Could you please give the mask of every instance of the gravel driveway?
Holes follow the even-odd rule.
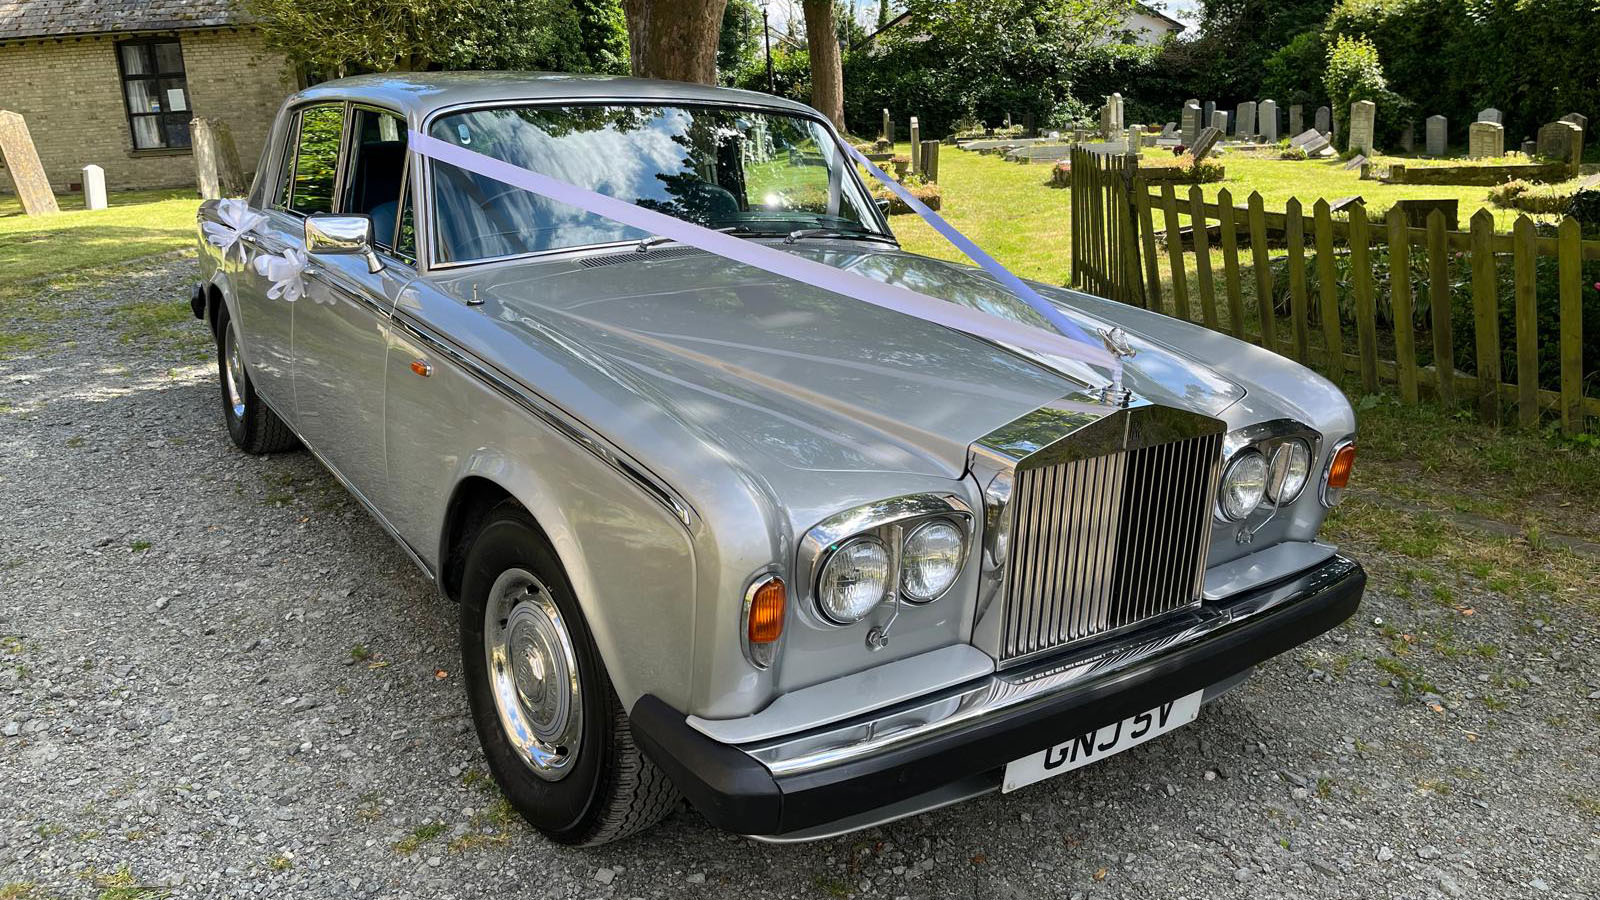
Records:
[[[701,897],[1585,897],[1600,896],[1600,633],[1593,616],[1546,597],[1508,599],[1450,571],[1452,604],[1416,603],[1397,588],[1415,569],[1357,547],[1374,576],[1368,603],[1354,621],[1271,664],[1185,729],[1098,765],[1003,798],[996,795],[856,835],[803,846],[770,846],[720,832],[686,810],[639,838],[591,851],[556,847],[510,818],[484,773],[457,673],[456,614],[325,471],[304,452],[257,459],[237,454],[224,433],[206,338],[193,320],[128,341],[126,305],[158,297],[184,305],[192,262],[168,258],[132,266],[119,283],[45,298],[73,310],[44,354],[0,361],[0,840],[0,897]],[[1428,652],[1425,672],[1378,665],[1399,631],[1439,633],[1460,633],[1461,653]]]

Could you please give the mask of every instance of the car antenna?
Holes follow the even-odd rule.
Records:
[[[475,281],[471,287],[471,297],[467,302],[469,306],[479,306],[483,304],[483,300],[479,296],[478,285]]]

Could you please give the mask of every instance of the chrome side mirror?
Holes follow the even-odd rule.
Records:
[[[376,273],[385,268],[373,249],[373,228],[371,218],[365,215],[348,215],[314,214],[304,220],[305,251],[311,255],[359,254],[365,258],[370,273]]]

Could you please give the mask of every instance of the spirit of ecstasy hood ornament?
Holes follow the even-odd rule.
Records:
[[[1136,356],[1138,351],[1132,347],[1124,330],[1118,326],[1108,329],[1096,329],[1107,351],[1118,360],[1130,359]],[[1101,391],[1103,403],[1126,408],[1132,400],[1132,392],[1122,388],[1118,378],[1118,383]]]

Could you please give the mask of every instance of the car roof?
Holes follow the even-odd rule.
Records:
[[[469,72],[390,73],[355,76],[324,82],[299,92],[289,100],[291,104],[320,100],[366,101],[404,113],[414,128],[435,111],[451,107],[522,100],[541,102],[568,100],[578,102],[611,101],[622,103],[694,102],[750,105],[817,116],[816,112],[808,106],[768,94],[693,83],[613,76],[534,72]]]

